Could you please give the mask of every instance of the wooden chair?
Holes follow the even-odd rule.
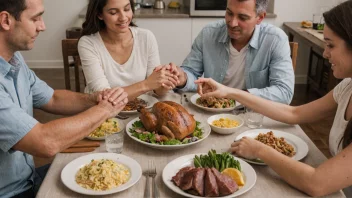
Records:
[[[65,83],[66,89],[71,90],[70,79],[70,74],[69,67],[70,69],[69,57],[72,57],[74,61],[73,64],[70,64],[74,67],[75,77],[75,86],[76,92],[80,92],[80,88],[79,71],[79,67],[81,66],[81,62],[79,56],[78,49],[77,44],[78,46],[78,39],[63,39],[62,42],[62,50],[64,66],[65,79]]]
[[[298,43],[296,42],[290,42],[289,44],[290,44],[291,56],[293,67],[294,72],[296,68],[297,55],[298,51]]]

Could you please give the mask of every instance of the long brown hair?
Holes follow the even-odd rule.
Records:
[[[343,3],[342,3],[328,11],[323,14],[326,25],[335,33],[342,39],[344,40],[347,47],[349,49],[352,51],[352,19],[351,21],[352,15],[352,1],[350,0],[349,0]],[[342,148],[346,148],[352,141],[352,120],[349,120],[348,124],[346,128],[343,136],[340,141],[338,145],[339,148],[342,142]]]
[[[346,128],[343,136],[340,141],[338,145],[338,149],[340,146],[342,142],[342,148],[346,148],[352,141],[352,121],[351,119],[348,123],[348,124]]]
[[[347,46],[351,51],[352,49],[352,19],[351,21],[352,15],[352,0],[345,1],[347,2],[342,3],[328,11],[323,14],[326,25],[335,33],[342,39],[344,40]]]
[[[99,19],[98,16],[103,13],[103,9],[106,5],[108,0],[90,0],[88,6],[85,22],[83,23],[82,28],[83,28],[81,36],[90,35],[98,32],[106,27],[106,25],[104,21]],[[130,3],[133,14],[134,14],[135,10],[134,9],[134,0],[130,0]],[[132,21],[129,26],[136,26]]]

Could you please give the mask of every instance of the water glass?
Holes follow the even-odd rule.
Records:
[[[263,120],[264,115],[263,117],[263,115],[252,110],[253,109],[246,108],[246,112],[245,117],[246,123],[249,128],[259,128],[262,126]]]
[[[121,153],[123,148],[124,134],[124,130],[121,131],[113,133],[106,133],[105,136],[105,140],[106,148],[107,152],[117,153]]]
[[[318,25],[322,23],[321,21],[322,19],[322,15],[320,14],[313,14],[313,29],[317,30],[318,29]]]

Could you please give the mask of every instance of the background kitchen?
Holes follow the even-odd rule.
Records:
[[[63,68],[63,63],[61,41],[66,38],[66,29],[73,27],[79,27],[83,22],[88,0],[61,0],[59,1],[49,0],[44,1],[46,10],[44,16],[47,30],[40,35],[37,40],[33,50],[22,53],[26,60],[30,68],[34,69],[38,76],[46,81],[55,88],[65,88]],[[184,6],[191,5],[190,0],[172,0],[180,3],[181,7],[178,9],[167,8],[171,0],[164,0],[165,5],[165,9],[141,8],[136,12],[135,22],[139,26],[151,30],[155,35],[158,42],[161,60],[162,63],[176,62],[179,66],[190,50],[193,41],[202,28],[209,23],[223,18],[212,15],[194,16],[189,15],[191,9]],[[300,22],[304,20],[312,20],[314,13],[318,13],[330,8],[344,0],[297,0],[293,1],[285,0],[271,0],[268,10],[268,16],[264,21],[283,28],[287,31],[284,27],[284,22]],[[290,38],[299,44],[296,71],[295,69],[297,87],[293,104],[306,103],[307,97],[305,90],[308,80],[308,69],[312,63],[311,52],[312,50],[311,41],[301,37],[297,36]],[[324,153],[328,156],[327,146],[325,140],[327,140],[327,134],[315,138],[311,138]],[[45,122],[57,117],[36,111],[35,115],[40,121]],[[307,129],[316,134],[322,129],[312,126],[301,126],[309,136]],[[321,54],[321,49],[317,49],[317,54]],[[319,124],[316,125],[325,128],[326,125]],[[218,0],[211,0],[214,2],[222,2]],[[314,93],[313,90],[308,93]],[[225,11],[222,12],[224,17]],[[203,2],[207,0],[199,0]],[[322,93],[320,95],[312,97],[319,97]]]

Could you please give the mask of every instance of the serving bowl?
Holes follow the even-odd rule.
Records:
[[[111,120],[116,121],[118,124],[119,130],[114,133],[122,132],[124,132],[122,131],[126,128],[125,127],[124,123],[120,120],[116,118],[111,118]],[[105,140],[105,136],[99,137],[94,137],[86,136],[87,139],[94,140]]]
[[[231,114],[216,114],[218,115],[214,115],[210,117],[209,117],[207,121],[210,126],[212,130],[213,131],[220,134],[230,134],[234,133],[238,131],[238,129],[242,127],[244,123],[244,120],[239,116]],[[221,118],[228,118],[228,119],[237,121],[239,124],[238,126],[230,128],[224,128],[218,127],[213,125],[213,121],[218,120]]]

